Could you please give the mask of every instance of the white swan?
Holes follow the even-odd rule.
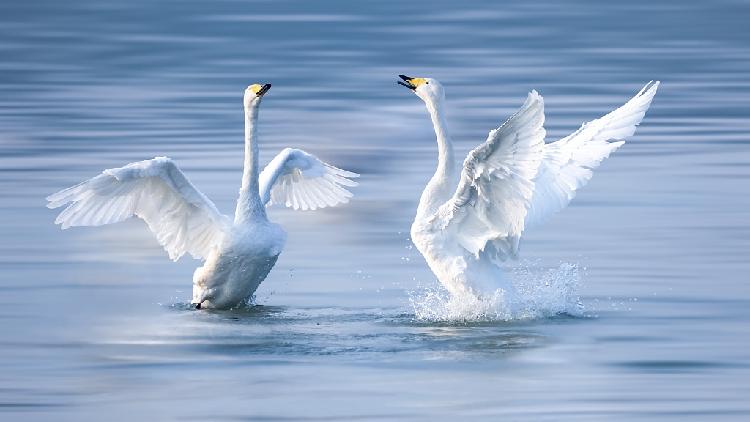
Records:
[[[197,308],[231,308],[248,300],[273,267],[285,244],[286,234],[280,226],[268,220],[265,208],[266,203],[282,203],[295,209],[312,210],[347,202],[352,195],[344,186],[357,186],[353,180],[357,174],[336,168],[301,150],[286,148],[273,159],[259,176],[256,126],[261,98],[272,86],[255,84],[248,87],[244,92],[245,146],[244,170],[234,221],[219,212],[213,203],[192,185],[172,160],[163,157],[132,163],[120,168],[105,170],[98,176],[49,196],[48,208],[55,208],[68,204],[55,221],[65,229],[72,226],[96,226],[119,222],[134,216],[143,219],[173,261],[188,253],[198,259],[205,258],[204,265],[196,269],[193,278],[193,302]]]
[[[402,80],[397,82],[410,89],[425,102],[435,130],[438,146],[438,167],[422,194],[411,230],[411,239],[443,286],[453,295],[488,296],[502,289],[507,302],[513,304],[515,294],[512,284],[504,277],[498,263],[517,256],[520,237],[525,229],[541,222],[554,213],[566,207],[578,190],[588,182],[595,167],[631,135],[644,116],[657,90],[659,82],[650,83],[625,105],[598,119],[585,124],[574,133],[553,143],[545,144],[544,113],[543,99],[535,90],[530,93],[520,110],[498,128],[490,131],[487,140],[468,154],[459,173],[454,162],[454,155],[444,115],[444,92],[439,82],[430,78],[415,78],[399,75]]]

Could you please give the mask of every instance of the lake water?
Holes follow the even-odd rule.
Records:
[[[747,420],[750,416],[750,302],[748,282],[750,150],[750,34],[747,30],[750,5],[740,0],[667,2],[638,0],[623,2],[481,2],[131,1],[88,1],[0,3],[0,264],[0,325],[0,420],[194,420],[313,421],[444,420]],[[473,322],[442,319],[440,305],[423,299],[438,285],[407,237],[420,192],[435,166],[436,150],[431,125],[420,100],[394,82],[398,73],[439,78],[447,89],[449,124],[462,155],[520,106],[528,90],[537,89],[546,99],[548,141],[558,139],[625,101],[651,79],[662,80],[660,91],[637,134],[608,160],[569,208],[524,240],[518,272],[576,285],[583,310],[551,317],[509,321],[488,318]],[[269,215],[290,233],[286,250],[257,293],[257,307],[235,312],[201,312],[188,309],[194,260],[171,263],[140,221],[60,232],[43,197],[107,169],[162,154],[174,158],[192,181],[226,213],[232,213],[242,167],[242,90],[254,82],[273,82],[261,113],[261,150],[264,163],[285,146],[303,147],[337,166],[363,174],[353,202],[341,208],[304,213],[273,207]]]

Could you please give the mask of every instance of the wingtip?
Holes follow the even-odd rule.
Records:
[[[651,80],[644,86],[638,94],[638,96],[643,95],[649,95],[653,96],[656,92],[660,84],[659,80],[653,81],[655,80]]]
[[[524,106],[526,107],[530,107],[535,105],[538,104],[542,107],[544,107],[544,100],[542,96],[534,89],[535,90],[530,91],[525,102]]]
[[[48,208],[56,208],[65,203],[70,202],[70,199],[65,199],[71,195],[68,195],[80,184],[56,192],[49,195],[44,199],[48,202]]]
[[[619,141],[610,142],[608,143],[610,147],[610,149],[609,153],[611,153],[618,149],[623,145],[625,144],[625,140],[617,140]]]
[[[531,90],[528,94],[520,110],[531,108],[537,104],[541,104],[543,106],[544,102],[542,96],[535,90]]]

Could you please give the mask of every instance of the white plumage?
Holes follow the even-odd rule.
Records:
[[[644,117],[659,86],[659,81],[649,83],[635,96],[625,104],[606,115],[600,118],[584,124],[576,131],[562,139],[545,145],[543,157],[535,183],[535,191],[526,220],[527,228],[543,222],[552,215],[566,207],[575,196],[578,189],[586,185],[593,175],[593,170],[614,151],[624,144],[624,139],[634,134],[637,126]]]
[[[51,195],[47,198],[49,208],[56,208],[70,203],[58,216],[54,222],[64,229],[76,226],[98,226],[120,222],[134,216],[143,219],[171,259],[175,261],[186,253],[198,259],[207,257],[213,247],[219,244],[231,226],[229,218],[218,211],[214,204],[192,185],[172,160],[166,157],[158,157],[154,159],[131,163],[121,168],[104,170],[100,175],[74,186]]]
[[[439,208],[437,217],[447,229],[455,229],[455,240],[466,250],[477,257],[490,241],[498,251],[516,252],[519,238],[524,228],[524,216],[534,193],[533,179],[537,172],[544,143],[544,107],[542,98],[535,91],[530,93],[523,107],[503,125],[489,133],[487,140],[469,153],[464,162],[459,184],[452,198]]]
[[[260,175],[260,186],[261,198],[264,203],[281,204],[296,210],[314,210],[348,202],[352,195],[347,189],[341,186],[354,187],[357,183],[349,179],[359,177],[356,173],[343,170],[323,162],[313,155],[298,149],[286,148],[269,163]]]
[[[498,128],[490,132],[486,141],[468,154],[458,175],[443,110],[444,94],[440,82],[429,78],[412,78],[401,75],[400,84],[412,89],[425,103],[433,123],[438,141],[438,168],[423,192],[411,231],[411,238],[441,283],[453,294],[491,295],[501,288],[511,304],[515,291],[498,266],[499,262],[517,256],[521,236],[525,229],[539,224],[568,205],[578,190],[590,180],[593,170],[631,135],[644,116],[657,90],[659,82],[649,83],[628,103],[601,118],[585,124],[570,136],[545,145],[543,98],[533,90],[519,111]]]
[[[357,186],[350,178],[357,178],[357,174],[336,168],[301,150],[286,148],[265,167],[259,179],[256,125],[261,98],[271,86],[255,84],[245,90],[245,157],[243,177],[234,222],[220,212],[210,200],[194,187],[171,159],[163,157],[132,163],[120,168],[105,170],[98,176],[49,196],[48,208],[66,207],[54,221],[64,229],[75,226],[97,226],[119,222],[134,216],[142,218],[173,261],[188,253],[196,259],[205,259],[205,264],[194,272],[193,303],[199,307],[232,308],[249,299],[274,265],[285,243],[286,235],[282,228],[267,219],[264,206],[270,200],[297,209],[315,209],[347,202],[352,195],[345,187]]]

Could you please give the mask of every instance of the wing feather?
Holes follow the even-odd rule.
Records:
[[[158,157],[153,159],[132,163],[120,168],[108,169],[93,178],[51,195],[47,199],[49,208],[66,207],[54,221],[65,229],[75,226],[97,226],[119,222],[134,216],[143,219],[158,241],[168,253],[171,259],[176,260],[187,252],[196,258],[205,258],[213,248],[221,242],[229,227],[229,219],[218,211],[213,203],[192,185],[171,159],[164,157]]]
[[[477,255],[488,247],[502,257],[516,254],[520,235],[524,228],[524,220],[534,187],[533,179],[536,175],[542,156],[544,135],[544,101],[536,91],[532,91],[519,111],[498,128],[490,132],[486,141],[470,152],[465,160],[458,188],[451,199],[439,208],[435,216],[445,230],[451,230],[460,245],[472,254]]]
[[[634,134],[637,126],[641,122],[657,91],[660,82],[656,81],[648,84],[627,103],[602,117],[584,124],[572,134],[555,142],[545,145],[544,154],[535,183],[535,189],[526,218],[526,226],[530,227],[541,224],[552,215],[566,207],[575,196],[578,190],[587,184],[593,175],[593,170],[614,151],[624,144],[624,139]]]
[[[260,192],[263,202],[273,204],[278,203],[297,210],[314,210],[320,208],[331,207],[348,201],[353,194],[344,187],[355,187],[358,183],[350,179],[359,177],[358,174],[337,168],[322,161],[313,155],[298,149],[286,148],[277,155],[266,167],[260,175]]]

